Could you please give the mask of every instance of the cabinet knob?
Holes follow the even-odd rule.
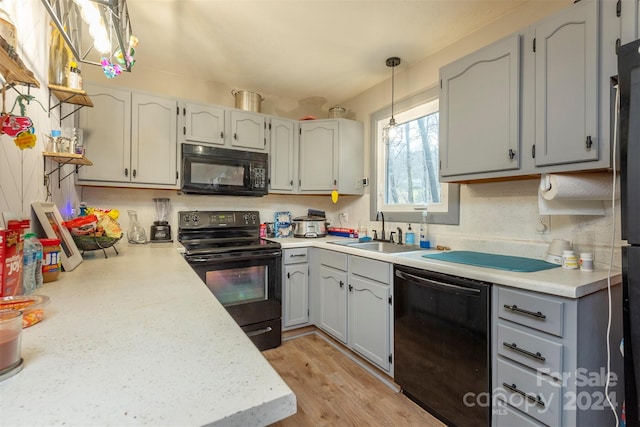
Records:
[[[234,133],[234,140],[235,140],[239,139],[237,137],[237,133]]]
[[[353,292],[353,286],[349,284],[348,288],[349,292]]]
[[[125,177],[128,177],[128,168],[125,168],[124,173]]]
[[[590,150],[592,148],[592,144],[593,144],[591,136],[587,136],[586,138],[585,145],[587,150]]]
[[[344,287],[344,283],[345,282],[341,281],[339,283],[340,288],[343,288]]]
[[[513,149],[509,149],[508,155],[510,160],[513,160],[515,158],[516,154],[516,153]]]
[[[137,174],[136,175],[136,171],[135,168],[132,172],[133,179],[134,178],[135,178]]]
[[[290,181],[290,186],[293,186],[293,180]]]
[[[224,137],[224,133],[222,132],[220,132],[220,138],[223,139]]]
[[[287,274],[287,278],[290,278],[290,274],[289,271]]]

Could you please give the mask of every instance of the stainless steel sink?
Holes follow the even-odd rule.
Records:
[[[343,242],[328,242],[345,246],[384,253],[397,253],[418,251],[422,250],[418,247],[414,246],[402,245],[388,242],[374,241],[368,242],[351,242],[347,243]]]

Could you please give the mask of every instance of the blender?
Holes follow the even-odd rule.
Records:
[[[170,226],[168,222],[168,218],[170,209],[169,198],[154,198],[153,200],[155,205],[156,219],[151,227],[151,231],[150,242],[172,242]]]

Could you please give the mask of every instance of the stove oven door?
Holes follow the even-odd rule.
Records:
[[[206,255],[187,255],[185,258],[215,296],[252,340],[261,350],[278,346],[281,341],[281,250],[260,250]]]

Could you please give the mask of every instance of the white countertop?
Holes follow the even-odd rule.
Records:
[[[283,248],[308,247],[317,247],[366,257],[397,264],[484,281],[515,288],[535,291],[568,298],[578,298],[608,287],[608,269],[597,268],[592,272],[586,272],[578,270],[569,270],[559,267],[543,271],[526,273],[501,270],[423,258],[425,254],[442,252],[435,250],[422,250],[411,252],[388,254],[382,253],[329,243],[333,241],[349,241],[356,242],[358,239],[350,239],[333,236],[329,236],[322,238],[282,238],[270,239],[281,243]],[[621,271],[613,269],[611,276],[611,286],[621,284]]]
[[[0,426],[62,425],[75,426],[108,425],[199,426],[209,424],[229,426],[252,426],[267,425],[296,413],[296,397],[289,388],[194,272],[170,244],[131,245],[122,242],[119,246],[120,255],[107,248],[109,259],[104,259],[101,251],[87,253],[84,262],[73,271],[63,273],[57,281],[45,284],[37,293],[50,296],[43,322],[23,330],[22,343],[23,370],[16,375],[0,382]]]

